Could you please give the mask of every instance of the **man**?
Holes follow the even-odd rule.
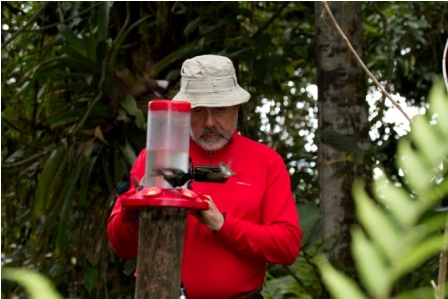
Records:
[[[234,67],[231,61],[226,57],[214,55],[203,55],[184,61],[181,72],[182,78],[180,92],[172,99],[191,102],[191,128],[190,157],[194,165],[218,165],[222,162],[228,164],[234,173],[225,183],[191,182],[192,189],[209,196],[209,209],[201,212],[190,213],[187,218],[184,242],[181,279],[184,285],[189,299],[202,298],[263,298],[260,293],[265,277],[266,263],[289,265],[295,261],[299,252],[302,235],[297,212],[290,186],[290,178],[282,159],[273,149],[244,137],[236,132],[239,106],[250,99],[250,94],[238,85]],[[132,214],[121,207],[120,198],[118,198],[108,223],[107,231],[110,242],[116,253],[124,259],[137,256],[138,234],[138,226],[132,224]],[[131,176],[139,180],[145,174],[144,150],[131,169]]]

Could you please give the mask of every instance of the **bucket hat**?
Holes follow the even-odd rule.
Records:
[[[240,87],[237,81],[235,70],[232,61],[227,57],[216,55],[201,55],[184,61],[181,71],[181,86],[180,90],[173,98],[174,101],[186,101],[190,103],[192,108],[201,106],[206,107],[225,107],[232,106],[244,103],[250,99],[250,95],[247,91]]]

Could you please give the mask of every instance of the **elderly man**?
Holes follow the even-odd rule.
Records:
[[[182,78],[180,92],[172,99],[191,102],[191,122],[190,158],[194,165],[218,165],[222,162],[227,163],[235,173],[224,184],[216,183],[192,182],[192,190],[209,195],[209,209],[189,214],[187,218],[183,251],[182,270],[181,278],[187,292],[188,299],[203,298],[263,298],[260,292],[265,279],[266,263],[274,263],[286,265],[292,264],[298,257],[302,235],[295,203],[290,186],[290,179],[282,158],[272,148],[244,137],[237,132],[238,107],[249,100],[250,94],[239,86],[232,62],[226,57],[215,55],[202,55],[187,60],[183,63],[181,72]],[[121,258],[137,257],[138,235],[138,225],[133,225],[132,216],[122,208],[119,196],[108,222],[107,233],[112,247]],[[139,180],[144,173],[145,164],[143,151],[133,166],[130,174]]]

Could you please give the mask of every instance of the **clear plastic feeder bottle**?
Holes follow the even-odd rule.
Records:
[[[161,188],[173,188],[173,186],[165,180],[161,173],[172,175],[180,171],[187,173],[189,164],[190,115],[191,109],[190,103],[183,101],[159,100],[153,100],[148,103],[148,118],[146,156],[146,170],[144,180],[144,184],[148,187],[155,186]]]

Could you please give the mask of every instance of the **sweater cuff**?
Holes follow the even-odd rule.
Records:
[[[221,230],[225,223],[225,221],[227,213],[223,212],[225,213],[222,213],[224,222],[223,221],[223,225],[222,225],[220,230]],[[216,234],[219,232],[214,230],[213,229],[213,233]]]

